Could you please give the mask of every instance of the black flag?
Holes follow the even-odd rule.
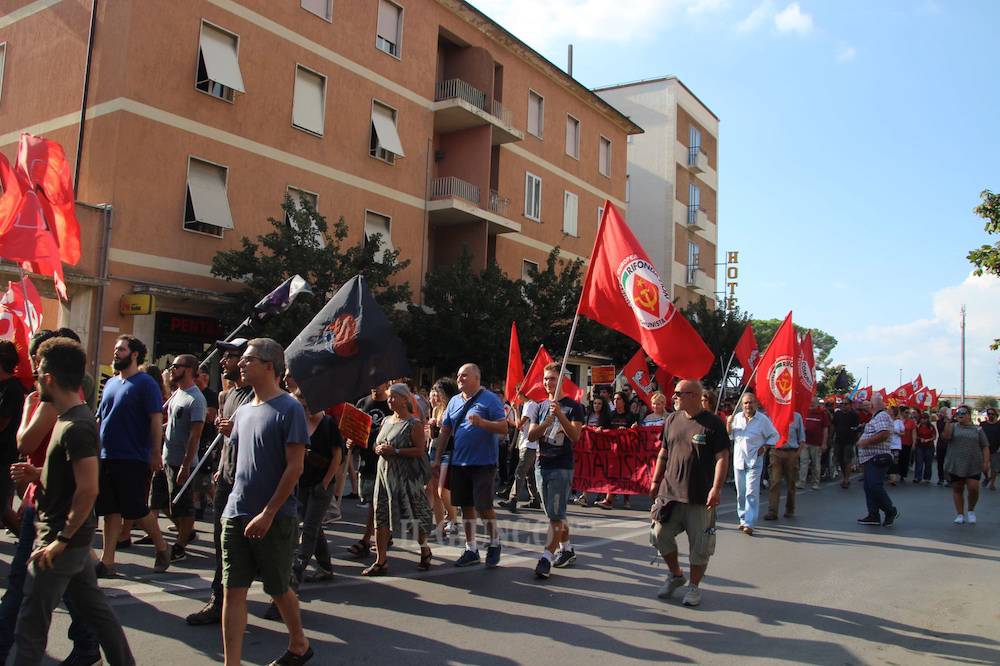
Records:
[[[341,402],[354,401],[369,392],[371,388],[391,379],[409,376],[410,368],[402,342],[394,333],[389,321],[374,299],[363,276],[358,275],[346,283],[299,334],[285,352],[287,368],[298,385],[311,411],[318,412]]]
[[[834,383],[833,387],[835,391],[842,392],[848,391],[852,388],[851,381],[848,377],[845,369],[841,369]]]

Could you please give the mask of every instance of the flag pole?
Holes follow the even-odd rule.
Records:
[[[731,354],[730,358],[725,367],[720,385],[720,389],[718,397],[715,411],[718,412],[725,389],[728,377],[728,373],[735,354],[735,349]]]
[[[224,341],[228,342],[235,338],[245,328],[251,328],[252,324],[252,315],[245,319],[231,332],[227,336]],[[219,352],[218,346],[214,346],[211,352],[199,363],[199,367],[209,366]]]
[[[213,451],[223,438],[223,433],[218,433],[195,467],[190,473],[186,481],[181,488],[170,501],[171,505],[175,504],[191,484],[196,477],[199,471],[210,458]]]
[[[562,364],[558,381],[555,393],[555,400],[558,401],[561,397],[563,378],[565,375],[568,359],[576,333],[580,315],[577,310],[572,324],[565,352],[562,360]]]
[[[752,381],[755,375],[761,364],[759,361],[755,366],[751,374],[750,378],[748,378],[747,382],[737,401],[737,406],[742,402],[742,398],[749,389]]]

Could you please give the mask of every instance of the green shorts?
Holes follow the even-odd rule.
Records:
[[[708,505],[671,502],[664,510],[665,520],[652,522],[651,540],[660,553],[665,556],[678,550],[675,537],[682,532],[687,532],[689,544],[689,560],[692,565],[706,566],[714,553],[716,541],[715,528],[715,510],[709,511]]]
[[[245,535],[245,529],[250,518],[222,518],[222,536],[223,584],[225,588],[249,588],[257,576],[261,579],[265,593],[273,597],[282,595],[289,589],[293,558],[298,538],[298,518],[290,516],[276,516],[269,530],[261,540],[250,540]]]

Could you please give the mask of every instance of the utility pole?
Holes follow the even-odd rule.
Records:
[[[870,385],[869,378],[869,366],[866,366],[865,385],[868,386]]]
[[[960,404],[964,404],[966,399],[965,363],[966,357],[965,347],[966,315],[966,307],[964,303],[961,307],[961,354],[960,377],[960,395],[961,397]]]
[[[899,384],[901,387],[902,383],[902,381],[903,371],[901,367],[899,370]]]

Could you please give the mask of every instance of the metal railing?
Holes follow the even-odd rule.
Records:
[[[696,225],[698,222],[698,215],[699,207],[693,204],[689,204],[688,207],[687,217],[687,221],[688,225]]]
[[[699,154],[703,155],[707,166],[707,155],[702,152],[700,146],[689,146],[688,163],[689,166],[698,166],[698,160]]]
[[[487,95],[464,80],[458,79],[450,79],[437,82],[435,89],[435,101],[442,101],[452,99],[460,99],[499,119],[505,125],[512,126],[513,113],[496,100],[488,99]]]
[[[510,198],[501,196],[496,190],[490,190],[489,206],[489,210],[494,213],[506,217],[508,216],[508,210],[510,202]]]
[[[700,268],[696,265],[688,265],[686,272],[686,285],[696,285],[697,273]]]
[[[480,201],[480,188],[477,186],[456,177],[441,177],[432,179],[431,186],[431,200],[452,197],[458,197],[479,205]]]

